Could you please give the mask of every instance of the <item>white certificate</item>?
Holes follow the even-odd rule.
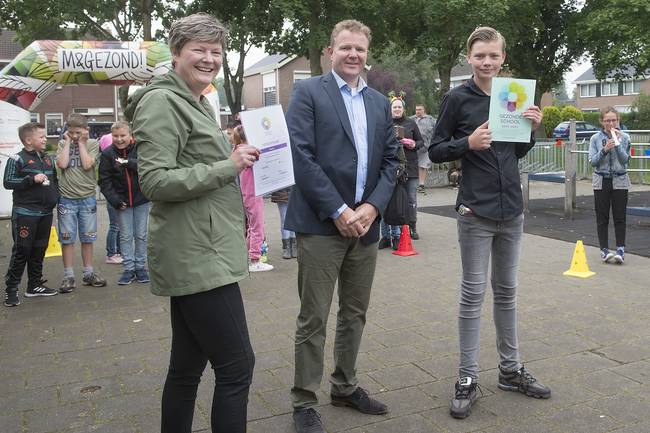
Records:
[[[240,116],[248,142],[260,150],[260,156],[253,166],[255,195],[258,196],[291,186],[295,183],[291,150],[287,125],[281,105],[274,105],[253,110],[240,112]]]

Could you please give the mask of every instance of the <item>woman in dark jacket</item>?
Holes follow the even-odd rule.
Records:
[[[417,191],[419,171],[418,170],[418,156],[417,151],[423,147],[424,143],[418,127],[415,121],[411,118],[405,115],[404,104],[402,97],[394,97],[391,102],[391,108],[394,126],[395,126],[406,156],[406,169],[408,178],[407,185],[407,189],[409,200],[409,225],[411,238],[415,240],[420,239],[416,229],[417,205]]]
[[[101,153],[99,168],[99,182],[100,188],[107,201],[107,205],[117,209],[120,229],[120,248],[122,256],[123,274],[117,282],[121,285],[127,285],[136,280],[142,283],[149,282],[149,275],[146,269],[147,253],[147,226],[149,210],[149,202],[140,190],[137,172],[137,152],[129,124],[123,121],[118,121],[112,125],[112,144]]]

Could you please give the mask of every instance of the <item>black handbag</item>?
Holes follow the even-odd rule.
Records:
[[[407,176],[405,170],[401,174],[398,168],[398,178],[392,195],[383,216],[383,220],[390,225],[400,225],[408,224],[407,217],[408,217],[409,205],[408,195],[406,185]]]

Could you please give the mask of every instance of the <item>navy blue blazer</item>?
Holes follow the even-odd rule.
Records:
[[[364,202],[374,205],[381,215],[389,202],[395,185],[398,162],[397,153],[399,144],[395,136],[388,98],[368,87],[363,92],[367,121],[368,141],[368,164],[367,179],[361,202],[355,204],[356,177],[358,160],[351,127],[343,99],[334,76],[330,73],[296,82],[286,116],[291,143],[296,184],[291,193],[285,224],[285,228],[299,233],[322,235],[335,235],[339,233],[331,217],[344,202],[352,209]],[[378,217],[361,241],[365,244],[376,242],[379,237]]]

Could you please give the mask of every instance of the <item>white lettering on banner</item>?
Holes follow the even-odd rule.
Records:
[[[146,72],[146,53],[144,50],[98,49],[74,49],[58,48],[57,53],[59,66],[59,70],[70,72]]]

